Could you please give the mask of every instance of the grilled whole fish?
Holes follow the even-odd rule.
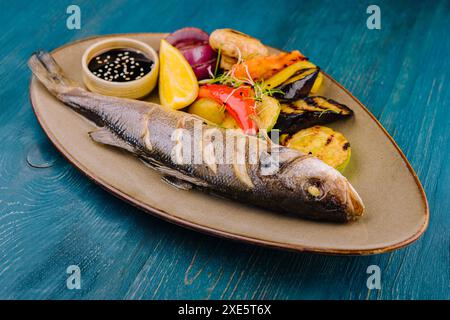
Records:
[[[226,136],[226,130],[206,123],[202,119],[180,111],[170,110],[154,103],[106,96],[86,91],[67,78],[49,53],[40,51],[34,54],[29,61],[29,66],[36,77],[56,98],[96,123],[100,127],[89,133],[92,139],[96,142],[125,149],[140,158],[148,165],[162,174],[164,180],[180,188],[187,189],[194,187],[211,193],[280,212],[294,214],[304,218],[343,222],[356,219],[363,214],[364,206],[360,197],[344,176],[318,159],[300,152],[277,145],[265,140],[239,132],[232,135],[239,143],[230,144],[228,139],[211,138],[218,135]],[[194,135],[198,127],[201,132],[201,139],[193,139],[197,146],[197,152],[189,153],[176,148],[185,134]],[[272,174],[262,174],[264,168],[271,165],[271,157],[277,153],[278,169]],[[231,161],[217,161],[219,152],[227,149],[232,144],[231,151],[226,155]],[[264,152],[252,152],[249,146],[256,142]],[[202,160],[193,159],[200,155]]]

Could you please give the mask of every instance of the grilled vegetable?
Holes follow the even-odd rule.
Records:
[[[166,40],[172,45],[176,47],[185,47],[202,43],[209,41],[209,35],[204,31],[198,28],[190,27],[185,27],[174,32],[166,37]]]
[[[219,125],[222,127],[226,129],[239,129],[239,126],[235,120],[230,114],[230,113],[226,111],[225,114],[225,116],[223,122]]]
[[[218,51],[220,48],[222,56],[221,67],[224,69],[229,70],[232,64],[228,63],[231,61],[237,62],[238,58],[247,59],[251,57],[268,55],[268,49],[257,39],[235,30],[229,29],[218,29],[211,33],[209,40],[211,47]]]
[[[272,129],[276,122],[280,112],[280,105],[277,99],[264,95],[261,101],[256,103],[256,111],[257,117],[253,117],[258,126],[259,130],[264,129],[269,132]],[[221,127],[228,129],[238,129],[240,128],[238,124],[231,114],[227,111],[225,111],[223,120],[220,124]],[[203,100],[202,98],[198,101]]]
[[[323,81],[323,76],[322,72],[319,72],[312,88],[311,89],[310,94],[317,94],[320,89],[322,85]]]
[[[235,65],[238,61],[238,60],[234,58],[227,56],[225,56],[221,54],[220,59],[220,68],[224,70],[231,70],[234,64]]]
[[[303,70],[308,69],[312,69],[317,68],[316,66],[307,60],[302,60],[290,65],[274,75],[268,79],[264,83],[264,89],[272,89],[278,87],[296,74]]]
[[[331,99],[329,99],[319,96],[310,96],[288,104],[281,104],[281,112],[275,127],[281,130],[282,132],[291,134],[308,127],[319,124],[326,124],[340,119],[344,119],[353,116],[353,111],[346,106]]]
[[[217,124],[221,124],[225,118],[225,110],[222,104],[220,104],[214,100],[206,98],[202,98],[197,100],[188,108],[188,112],[199,116],[213,123]]]
[[[255,122],[252,118],[256,117],[254,97],[254,93],[252,88],[247,86],[242,86],[235,89],[225,85],[212,84],[201,86],[198,95],[199,98],[209,98],[214,100],[221,104],[225,104],[226,109],[233,117],[246,134],[255,134],[257,130],[257,126]]]
[[[267,79],[289,66],[299,61],[307,59],[298,51],[296,50],[291,52],[284,52],[277,54],[266,56],[257,56],[244,61],[245,62],[234,65],[232,69],[235,77],[238,79],[246,79],[250,78],[256,81]]]
[[[275,93],[274,96],[283,101],[294,101],[307,96],[310,92],[316,80],[319,73],[319,68],[312,68],[308,69],[303,69],[296,73],[281,85],[275,88],[283,93]]]
[[[169,43],[178,49],[183,55],[191,66],[198,80],[206,79],[209,78],[209,71],[213,73],[217,58],[217,53],[213,50],[209,44],[209,37],[207,33],[200,29],[191,27],[180,29],[169,35],[166,39]]]
[[[256,110],[258,118],[257,122],[260,130],[263,129],[269,131],[273,128],[276,123],[280,113],[281,108],[279,103],[277,99],[271,97],[263,94],[262,101],[257,103],[257,107]]]
[[[287,147],[295,149],[305,153],[313,155],[331,166],[342,172],[349,162],[351,155],[351,149],[348,140],[340,133],[335,131],[330,128],[322,126],[315,126],[310,128],[301,130],[291,136],[287,135],[282,135],[281,144]]]
[[[314,69],[318,67],[307,60],[301,60],[285,68],[268,79],[264,83],[263,89],[272,89],[277,87],[281,85],[292,77],[299,74],[302,70],[309,69]],[[311,93],[315,93],[319,90],[323,80],[323,77],[321,73],[319,73],[315,82],[311,89]]]

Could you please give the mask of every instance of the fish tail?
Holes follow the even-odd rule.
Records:
[[[66,77],[63,72],[61,68],[54,59],[48,52],[44,51],[37,51],[29,58],[28,64],[32,72],[47,89],[54,94],[59,94],[66,91],[70,88],[74,86],[74,82]]]

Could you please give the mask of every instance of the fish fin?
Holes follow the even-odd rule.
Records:
[[[139,155],[139,159],[147,166],[157,171],[159,167],[163,167],[165,165],[160,162],[144,155]]]
[[[174,169],[170,168],[159,162],[153,159],[145,157],[140,157],[141,161],[147,166],[153,169],[165,177],[171,177],[200,187],[205,187],[209,184],[203,180],[190,176]]]
[[[101,128],[96,130],[89,132],[89,136],[96,142],[103,144],[112,146],[124,149],[131,152],[135,152],[135,149],[129,144],[115,135],[115,134],[108,129],[106,128]]]
[[[183,190],[191,190],[193,186],[192,185],[191,183],[185,181],[172,176],[166,175],[161,178],[161,180],[170,185],[178,189]]]
[[[33,73],[39,80],[48,90],[54,94],[59,94],[71,89],[75,86],[77,86],[74,81],[67,78],[61,68],[53,58],[50,53],[43,51],[38,51],[31,56],[28,62],[28,64]]]

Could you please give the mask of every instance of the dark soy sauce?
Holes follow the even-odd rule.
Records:
[[[92,58],[88,65],[89,70],[97,77],[106,81],[113,82],[126,82],[140,79],[150,72],[153,66],[154,62],[141,52],[133,49],[125,48],[118,49],[111,49]]]

